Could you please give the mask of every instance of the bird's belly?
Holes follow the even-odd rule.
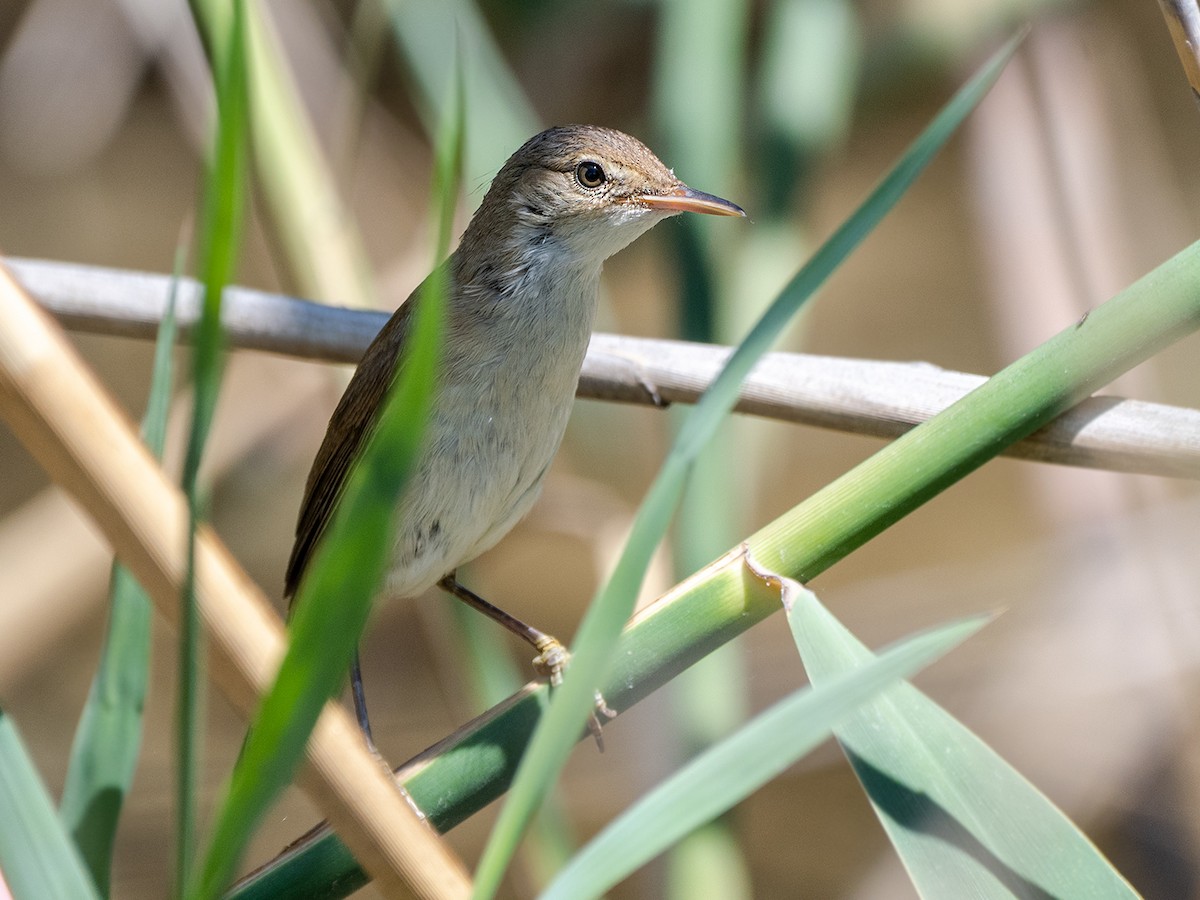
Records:
[[[549,256],[530,270],[539,273],[521,283],[519,294],[489,305],[485,296],[464,292],[456,299],[470,308],[452,315],[439,389],[420,461],[403,502],[387,588],[395,596],[414,596],[496,544],[532,507],[565,430],[590,335],[599,271],[597,266],[576,267]]]
[[[392,596],[414,596],[428,589],[449,572],[491,548],[526,515],[538,497],[546,473],[562,439],[573,398],[573,381],[570,388],[524,392],[519,397],[488,390],[468,396],[466,390],[456,390],[452,383],[444,388],[426,436],[424,449],[401,508],[386,590]]]

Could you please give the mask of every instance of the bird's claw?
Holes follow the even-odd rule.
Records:
[[[570,653],[563,644],[554,637],[546,636],[536,644],[540,654],[533,659],[533,667],[538,674],[548,680],[551,689],[561,686],[564,672],[570,660]],[[614,719],[618,713],[608,706],[599,690],[594,692],[594,708],[588,719],[587,727],[596,742],[598,749],[603,752],[602,724],[601,719]]]
[[[532,660],[535,671],[541,676],[547,678],[551,687],[561,686],[563,675],[570,658],[570,653],[565,646],[555,638],[546,636],[535,645],[540,654]]]
[[[594,694],[594,705],[587,722],[587,729],[593,738],[599,752],[604,753],[601,717],[611,719],[616,717],[617,712],[608,707],[600,691],[596,690]]]
[[[610,708],[599,690],[594,691],[594,709],[593,718],[597,714],[601,715],[607,719],[613,719],[618,715],[617,711]]]

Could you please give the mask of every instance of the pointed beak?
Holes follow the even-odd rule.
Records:
[[[646,194],[638,195],[637,200],[653,209],[674,212],[691,212],[716,215],[745,217],[746,213],[742,208],[731,202],[710,194],[695,190],[681,184],[676,188],[664,194]]]

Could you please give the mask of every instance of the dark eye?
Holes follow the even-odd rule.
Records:
[[[606,178],[605,172],[599,163],[587,160],[580,163],[575,170],[575,175],[579,184],[585,188],[592,189],[599,187],[605,182]]]

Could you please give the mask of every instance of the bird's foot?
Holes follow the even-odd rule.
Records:
[[[587,727],[595,742],[599,752],[604,753],[601,717],[612,720],[618,713],[607,705],[601,692],[597,689],[594,693],[594,705],[587,722]]]
[[[564,672],[570,660],[570,651],[557,639],[548,635],[541,635],[535,644],[535,649],[539,650],[539,655],[533,659],[532,663],[535,670],[540,676],[547,678],[551,687],[561,686]]]
[[[562,685],[563,673],[570,662],[570,652],[562,643],[552,636],[544,635],[535,644],[540,654],[532,660],[535,671],[541,676],[547,679],[552,690]],[[596,690],[594,694],[594,708],[588,719],[587,728],[595,741],[600,752],[604,751],[601,717],[608,719],[616,718],[617,713],[607,705],[600,691]]]

